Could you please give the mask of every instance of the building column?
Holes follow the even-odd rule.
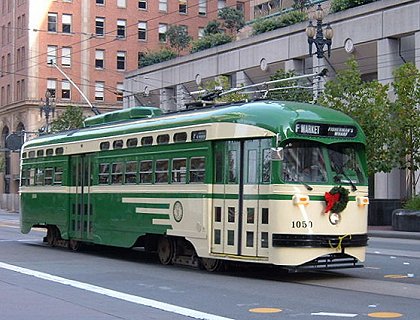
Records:
[[[166,112],[174,111],[176,108],[175,93],[175,89],[170,87],[168,87],[160,89],[160,108],[162,109],[163,113],[168,113]]]
[[[232,82],[232,87],[238,87],[245,86],[253,84],[253,82],[248,76],[245,71],[239,71],[234,74],[234,78]],[[255,82],[260,82],[258,81],[257,81]]]
[[[298,75],[300,75],[304,73],[304,60],[300,59],[291,59],[286,61],[285,60],[285,65],[284,69],[286,72],[292,70]]]
[[[192,101],[192,98],[190,94],[183,84],[176,86],[176,99],[175,103],[173,107],[174,108],[173,111],[180,110],[186,109],[185,104]]]
[[[395,39],[385,38],[377,41],[377,77],[379,82],[383,84],[390,84],[393,80],[393,71],[404,62],[399,55],[399,40]],[[374,181],[375,191],[373,196],[377,199],[400,199],[405,197],[405,176],[404,171],[398,169],[394,169],[389,173],[379,173],[375,174]],[[395,97],[391,87],[388,93],[391,100],[395,100]]]

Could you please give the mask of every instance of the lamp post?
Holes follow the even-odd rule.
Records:
[[[330,57],[331,51],[331,47],[333,35],[333,30],[328,22],[324,32],[322,27],[323,21],[325,15],[323,10],[320,4],[318,4],[318,8],[315,12],[315,18],[317,22],[316,27],[312,24],[312,21],[310,21],[306,29],[306,33],[308,37],[309,51],[309,55],[312,56],[312,45],[315,44],[317,58],[320,59],[324,58],[324,48],[326,44],[328,52],[328,57]]]
[[[45,115],[46,123],[45,132],[48,133],[49,131],[49,125],[50,113],[52,117],[54,117],[55,109],[55,100],[50,91],[50,90],[47,89],[45,93],[45,103],[44,103],[42,98],[41,97],[40,115],[42,118],[43,114]]]

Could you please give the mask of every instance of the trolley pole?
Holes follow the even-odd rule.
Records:
[[[45,102],[44,104],[42,97],[41,99],[40,114],[41,118],[44,114],[46,122],[45,129],[45,133],[49,133],[50,118],[50,114],[53,118],[54,117],[55,111],[55,99],[52,95],[50,91],[50,90],[47,89],[45,93]]]

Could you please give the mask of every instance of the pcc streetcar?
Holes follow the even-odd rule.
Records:
[[[48,245],[65,245],[75,250],[83,243],[123,247],[143,247],[147,250],[156,251],[162,264],[183,263],[201,266],[210,271],[217,270],[224,261],[238,261],[296,267],[302,266],[353,267],[364,261],[367,242],[367,182],[364,135],[358,123],[342,113],[315,105],[294,102],[256,101],[164,114],[158,108],[138,107],[87,118],[84,128],[39,137],[24,144],[21,156],[21,231],[27,234],[33,227],[46,228]]]

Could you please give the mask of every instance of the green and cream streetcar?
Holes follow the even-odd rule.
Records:
[[[367,184],[364,134],[358,124],[342,113],[311,104],[273,101],[256,101],[164,114],[158,108],[138,107],[93,117],[86,120],[84,128],[40,137],[24,144],[22,151],[21,176],[21,231],[26,234],[34,227],[47,228],[46,241],[51,245],[66,245],[75,250],[82,243],[124,247],[143,247],[147,250],[156,251],[162,264],[183,263],[202,266],[209,271],[217,270],[224,261],[239,261],[295,267],[311,265],[329,267],[353,267],[364,261],[367,242]]]

